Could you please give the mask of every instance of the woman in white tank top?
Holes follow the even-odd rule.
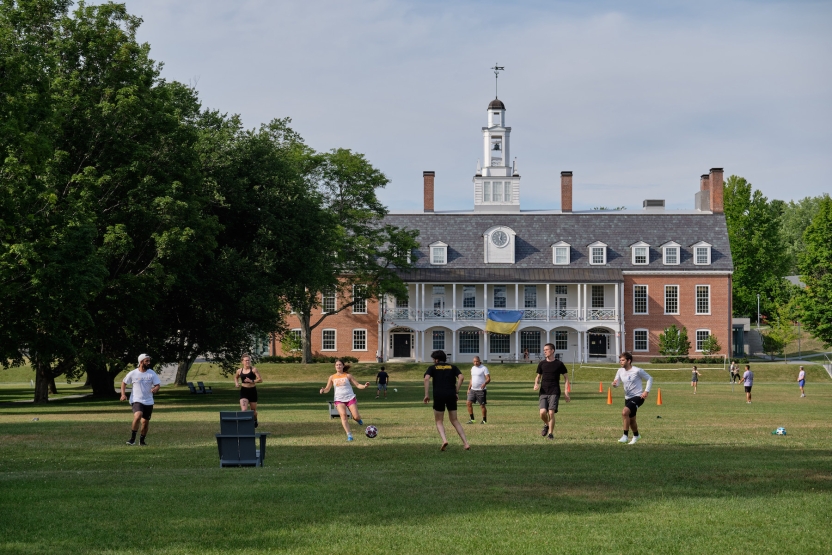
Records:
[[[326,386],[319,390],[320,394],[328,393],[333,386],[335,389],[334,398],[335,406],[339,413],[342,425],[347,435],[347,441],[353,441],[353,437],[351,433],[347,417],[347,410],[348,408],[353,418],[359,425],[363,425],[363,421],[360,416],[357,406],[357,398],[352,388],[353,385],[360,389],[366,389],[371,383],[359,384],[352,375],[348,373],[350,367],[345,365],[343,361],[339,359],[335,364],[336,373],[329,377]]]

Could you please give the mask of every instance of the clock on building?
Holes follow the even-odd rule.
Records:
[[[508,237],[506,233],[502,231],[498,230],[491,234],[491,240],[494,245],[498,247],[503,247],[508,244]]]

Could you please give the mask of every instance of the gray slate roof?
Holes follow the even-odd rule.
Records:
[[[482,213],[452,214],[433,213],[417,214],[389,214],[384,222],[400,227],[419,230],[419,246],[412,261],[415,269],[432,269],[443,274],[449,270],[478,268],[519,270],[565,268],[552,265],[552,244],[561,241],[571,244],[571,263],[567,269],[614,269],[619,271],[734,271],[724,214],[656,213],[608,213],[538,214],[533,213],[507,214]],[[484,264],[483,232],[496,225],[509,227],[516,232],[515,264]],[[703,241],[712,244],[711,266],[698,266],[693,264],[691,245]],[[587,246],[597,240],[607,244],[607,265],[598,267],[589,264]],[[428,245],[438,241],[448,243],[448,263],[444,266],[430,266]],[[681,246],[681,263],[677,266],[665,266],[662,262],[661,245],[673,240]],[[650,245],[650,265],[632,265],[630,245],[643,240]],[[510,273],[515,279],[519,277],[515,271]]]
[[[622,270],[609,268],[599,268],[595,267],[590,269],[570,268],[562,266],[546,268],[493,268],[489,265],[482,264],[480,268],[450,268],[443,266],[436,266],[429,268],[416,268],[399,272],[400,277],[406,282],[477,283],[514,281],[512,282],[541,283],[600,283],[623,282]]]

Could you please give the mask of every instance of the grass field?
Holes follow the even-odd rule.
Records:
[[[494,365],[489,393],[489,424],[465,425],[473,449],[466,453],[452,432],[448,451],[441,454],[430,408],[421,404],[423,365],[387,366],[398,392],[378,402],[371,390],[358,392],[363,419],[379,427],[380,437],[347,443],[338,421],[328,419],[325,398],[316,393],[331,370],[330,365],[271,365],[260,368],[267,382],[260,387],[261,430],[271,432],[265,468],[219,469],[214,433],[218,431],[218,410],[235,410],[238,392],[212,367],[195,368],[200,380],[213,383],[215,395],[193,396],[185,388],[167,387],[159,393],[146,448],[127,447],[130,415],[127,403],[67,398],[43,405],[7,401],[32,398],[28,380],[0,372],[0,509],[0,553],[362,553],[828,553],[832,536],[832,379],[818,366],[809,367],[806,399],[800,399],[793,365],[755,365],[754,403],[747,406],[741,386],[731,387],[723,370],[704,370],[697,395],[692,395],[687,367],[647,368],[656,379],[653,392],[638,414],[643,441],[633,446],[619,444],[621,389],[615,390],[612,407],[597,387],[610,381],[615,368],[576,368],[572,403],[561,403],[554,442],[541,439],[532,365]],[[373,381],[375,365],[355,366],[357,379]],[[61,395],[83,392],[78,384],[58,384]],[[787,437],[770,434],[778,425],[788,428]],[[661,387],[664,404],[657,407],[655,392]]]

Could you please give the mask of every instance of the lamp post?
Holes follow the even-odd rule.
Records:
[[[760,295],[758,292],[757,297],[757,322],[758,334],[760,330]]]

